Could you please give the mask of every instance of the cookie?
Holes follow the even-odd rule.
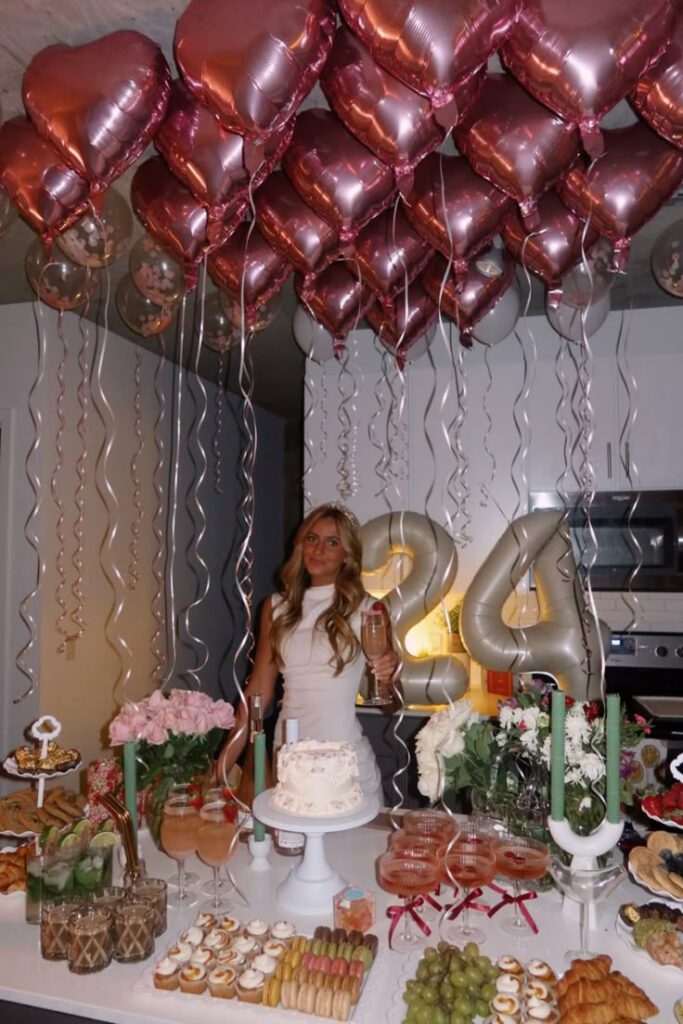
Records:
[[[674,849],[676,837],[664,831],[656,831],[649,834],[646,841],[646,848],[659,855],[664,850],[669,850],[675,853]]]

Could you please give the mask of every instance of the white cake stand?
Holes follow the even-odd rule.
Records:
[[[346,880],[326,861],[323,838],[326,833],[338,832],[361,826],[374,818],[379,810],[379,801],[374,797],[366,797],[364,801],[356,810],[341,816],[311,817],[297,816],[274,809],[270,804],[271,790],[266,790],[253,800],[253,814],[260,821],[269,826],[287,831],[303,833],[306,837],[303,857],[276,890],[276,898],[284,910],[299,914],[329,914],[332,909],[332,897],[346,885]]]

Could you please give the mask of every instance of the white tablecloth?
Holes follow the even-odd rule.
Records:
[[[157,993],[150,984],[152,962],[132,965],[112,964],[103,972],[89,976],[72,975],[64,962],[46,962],[39,955],[39,927],[24,923],[22,899],[0,897],[0,998],[119,1024],[154,1024],[202,1019],[203,1024],[224,1023],[227,1011],[233,1024],[264,1024],[268,1019],[274,1024],[310,1024],[311,1018],[291,1011],[267,1010],[234,1001],[212,1000],[210,996],[195,997],[174,993]],[[400,1024],[403,1016],[402,981],[412,975],[418,954],[408,957],[388,950],[386,908],[393,900],[376,885],[373,862],[386,845],[386,831],[369,826],[325,837],[327,856],[346,879],[377,892],[377,919],[374,931],[380,936],[381,948],[352,1019],[358,1024]],[[591,933],[592,948],[612,955],[614,966],[643,987],[660,1009],[656,1024],[673,1024],[673,1002],[683,995],[683,973],[658,967],[645,956],[629,950],[615,932],[615,916],[619,904],[628,900],[645,901],[649,895],[627,881],[598,910],[596,930]],[[511,939],[497,927],[507,907],[491,920],[477,913],[490,935],[482,951],[493,957],[512,952],[520,958],[543,957],[558,973],[564,970],[564,950],[578,944],[577,914],[564,912],[558,893],[544,894],[529,904],[540,931],[516,947]],[[272,871],[260,875],[249,870],[249,856],[244,844],[240,844],[231,868],[249,899],[249,907],[234,906],[234,911],[244,922],[257,916],[272,922],[286,916],[303,932],[310,932],[316,924],[332,924],[331,918],[284,915],[275,902],[274,889],[292,867],[292,861],[271,852]],[[156,944],[159,957],[197,913],[195,908],[183,911],[169,910],[169,930]],[[149,873],[165,877],[172,873],[173,862],[156,851],[147,837],[142,839]],[[208,879],[208,868],[191,858],[187,865]]]

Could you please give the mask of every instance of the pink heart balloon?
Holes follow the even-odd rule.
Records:
[[[250,186],[252,191],[259,187],[277,163],[289,142],[294,128],[293,122],[289,122],[262,143],[246,143],[243,136],[225,130],[209,110],[198,102],[181,81],[175,81],[173,85],[167,113],[154,143],[171,170],[210,211],[213,217],[219,217],[222,209],[240,196],[246,196]],[[255,160],[257,168],[252,176],[246,166],[245,151],[249,147],[249,161]]]
[[[224,245],[211,254],[208,264],[209,273],[219,288],[223,288],[239,307],[244,302],[245,321],[247,329],[252,330],[258,321],[259,309],[278,292],[292,269],[291,265],[267,243],[256,225],[242,223]]]
[[[334,5],[328,0],[242,0],[226,4],[226,0],[191,0],[177,22],[174,45],[176,62],[184,80],[199,101],[218,115],[226,128],[252,139],[264,139],[283,126],[315,83],[332,45],[335,23]]]
[[[564,205],[555,191],[551,190],[539,200],[538,207],[539,223],[535,231],[529,232],[517,212],[513,212],[503,226],[502,237],[507,247],[523,265],[541,277],[549,287],[555,288],[582,256],[582,246],[587,251],[597,239],[597,232],[594,226],[589,225],[587,230],[584,222]]]
[[[456,324],[459,330],[461,342],[468,347],[472,344],[471,337],[472,330],[479,320],[489,312],[509,285],[514,273],[514,262],[508,254],[503,254],[501,273],[494,275],[482,272],[477,265],[477,261],[472,261],[464,275],[457,282],[450,270],[447,275],[448,263],[441,255],[435,255],[420,279],[426,292],[433,300]]]
[[[152,139],[163,119],[170,91],[170,71],[160,48],[146,36],[134,31],[119,31],[79,46],[53,45],[34,55],[23,77],[23,99],[28,114],[40,134],[56,147],[63,159],[89,182],[94,192],[101,191],[135,161]]]
[[[500,229],[513,204],[506,194],[473,171],[464,157],[453,157],[433,152],[417,166],[412,187],[406,197],[405,211],[408,219],[417,232],[432,246],[454,261],[454,268],[457,273],[466,271],[468,260],[487,244]]]
[[[434,254],[432,248],[412,227],[400,206],[396,211],[389,209],[373,219],[359,235],[355,245],[355,257],[363,280],[381,301],[392,298],[419,275]]]
[[[589,168],[581,164],[574,167],[558,185],[560,197],[576,215],[587,221],[601,234],[613,240],[615,252],[615,266],[622,267],[627,260],[631,236],[651,218],[675,191],[683,178],[683,154],[662,139],[642,122],[628,127],[605,132],[605,154]]]
[[[338,354],[346,336],[358,323],[373,300],[372,292],[366,287],[340,262],[335,262],[311,282],[298,275],[295,280],[295,290],[299,298],[307,307],[319,324],[325,327],[334,339],[335,352]]]
[[[55,149],[39,136],[28,119],[18,116],[6,122],[0,128],[0,184],[30,226],[41,235],[45,245],[49,245],[55,235],[59,234],[80,217],[88,203],[89,190],[87,182],[61,160]]]
[[[360,229],[389,204],[394,194],[393,176],[389,168],[351,135],[332,112],[321,109],[308,109],[297,117],[292,140],[284,155],[282,163],[283,168],[301,198],[334,228],[343,244],[352,241]]]
[[[393,351],[401,370],[411,346],[430,328],[437,315],[437,307],[420,282],[415,280],[409,287],[407,297],[399,295],[390,304],[372,303],[366,313],[366,319],[385,345]]]
[[[313,211],[299,196],[282,170],[271,174],[255,197],[256,213],[258,224],[265,239],[271,246],[283,255],[285,259],[306,275],[317,275],[338,255],[339,237],[330,225]]]
[[[458,82],[486,63],[489,57],[503,42],[510,30],[517,12],[517,0],[370,0],[339,0],[339,6],[346,21],[379,65],[411,88],[428,97],[435,108],[440,108],[451,102],[456,91]]]
[[[226,210],[222,220],[212,221],[206,209],[168,169],[161,157],[152,157],[143,163],[136,171],[131,184],[131,202],[135,213],[150,234],[179,261],[184,265],[186,283],[192,288],[196,283],[196,265],[210,252],[224,243],[240,222],[247,205],[246,200],[239,198],[233,208]]]
[[[508,40],[501,50],[501,56],[512,73],[533,96],[555,112],[579,125],[587,153],[597,157],[603,150],[598,120],[630,92],[647,69],[663,52],[669,41],[673,27],[674,11],[668,0],[573,0],[525,0]]]
[[[679,12],[676,21],[670,45],[659,60],[648,70],[638,82],[634,91],[631,95],[631,104],[659,135],[680,148],[683,148],[683,12]]]
[[[419,161],[443,141],[446,129],[436,121],[429,102],[425,97],[402,83],[376,64],[369,53],[346,27],[337,30],[332,51],[321,76],[321,85],[330,105],[349,131],[400,176],[410,172]],[[455,125],[465,114],[483,80],[483,72],[457,85],[451,106],[452,118],[448,127]]]
[[[508,75],[488,74],[481,90],[465,119],[454,133],[457,145],[475,171],[519,202],[522,214],[534,228],[536,201],[578,157],[580,150],[580,137],[575,125],[563,120],[535,100]]]

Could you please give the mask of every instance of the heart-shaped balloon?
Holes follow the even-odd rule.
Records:
[[[199,101],[218,115],[226,128],[252,139],[264,139],[283,126],[315,83],[332,45],[335,23],[334,4],[329,0],[238,0],[226,5],[225,0],[191,0],[177,22],[174,45],[176,62],[184,80]]]
[[[530,227],[536,227],[536,201],[578,157],[580,150],[580,138],[576,126],[564,120],[536,101],[508,74],[488,74],[481,90],[465,119],[455,132],[456,143],[474,170],[518,201],[523,216]]]
[[[453,261],[456,274],[467,270],[467,261],[489,242],[500,229],[504,220],[514,205],[512,199],[499,189],[473,171],[464,157],[445,156],[441,153],[431,153],[416,167],[412,189],[407,193],[405,208],[407,218],[419,234],[431,245]]]
[[[433,300],[456,324],[459,330],[461,343],[470,347],[472,329],[493,307],[510,283],[514,272],[514,262],[508,253],[503,253],[498,260],[480,264],[486,269],[480,269],[477,261],[472,261],[463,277],[456,281],[445,259],[439,255],[434,256],[422,276],[421,280],[425,290]]]
[[[258,224],[266,241],[288,261],[305,275],[317,275],[337,256],[339,248],[339,237],[330,225],[313,211],[300,197],[282,171],[272,173],[258,192],[255,198],[256,213]]]
[[[683,11],[679,11],[677,17],[671,42],[661,58],[640,79],[630,99],[633,106],[658,134],[680,148],[683,148]]]
[[[599,233],[614,241],[615,267],[622,268],[627,260],[631,236],[651,218],[675,191],[683,178],[683,153],[670,145],[641,122],[625,128],[604,131],[605,154],[588,168],[582,163],[574,166],[557,186],[562,201],[578,216],[589,222]]]
[[[334,228],[343,244],[352,241],[360,229],[389,204],[394,194],[394,180],[390,169],[355,138],[331,111],[320,109],[308,109],[297,117],[292,140],[284,155],[282,163],[283,168],[301,198]]]
[[[412,227],[406,217],[403,208],[387,210],[371,221],[358,236],[355,246],[355,258],[359,266],[362,279],[373,291],[380,300],[389,300],[419,275],[434,254],[432,248]]]
[[[418,0],[339,0],[339,6],[346,21],[380,65],[411,88],[427,96],[437,109],[451,102],[459,81],[486,63],[490,55],[499,48],[509,32],[517,13],[517,0]]]
[[[53,147],[40,137],[28,119],[18,116],[6,122],[0,128],[0,184],[30,226],[41,235],[46,246],[58,234],[79,218],[87,206],[89,194],[88,183],[62,161]]]
[[[391,349],[396,357],[398,365],[402,370],[411,347],[423,335],[429,330],[437,315],[437,307],[420,282],[415,280],[408,288],[407,296],[399,295],[390,303],[373,302],[366,312],[366,319],[385,346]]]
[[[206,254],[223,244],[237,227],[246,209],[246,200],[239,198],[233,208],[226,210],[222,220],[212,222],[206,209],[169,170],[161,157],[152,157],[143,163],[136,171],[131,183],[131,202],[135,213],[150,234],[184,266],[186,284],[192,288],[196,283],[196,266]]]
[[[244,300],[245,321],[247,329],[252,330],[257,322],[259,309],[273,296],[277,293],[292,270],[291,265],[266,242],[257,225],[242,223],[226,243],[210,255],[208,266],[209,272],[218,287],[224,289],[239,307]]]
[[[523,265],[541,277],[551,289],[556,287],[574,265],[581,259],[582,249],[588,250],[598,237],[594,225],[589,225],[586,231],[586,224],[562,203],[555,190],[551,190],[539,200],[538,207],[539,224],[532,233],[527,230],[520,216],[515,210],[503,225],[502,236],[507,247]]]
[[[35,55],[26,69],[23,80],[23,99],[28,114],[39,133],[55,146],[62,158],[89,182],[93,192],[101,191],[138,158],[154,136],[164,116],[170,91],[170,71],[159,46],[147,37],[135,31],[118,31],[79,46],[52,45]]]
[[[321,84],[329,103],[350,132],[400,176],[410,172],[419,161],[443,141],[446,129],[435,120],[430,103],[424,96],[400,82],[377,64],[368,52],[347,28],[341,27],[336,33],[334,45],[322,73]],[[474,98],[483,79],[483,73],[478,73],[457,86],[453,99],[451,127],[461,120]]]
[[[213,217],[219,217],[223,208],[240,196],[259,187],[277,163],[289,142],[294,128],[293,122],[289,122],[263,142],[246,144],[243,136],[225,130],[215,116],[198,102],[181,81],[175,81],[173,85],[167,113],[155,140],[156,147],[164,157],[171,170],[210,211]],[[250,150],[249,157],[256,160],[256,171],[251,175],[245,161],[245,148],[248,144]]]
[[[342,348],[345,337],[358,323],[373,300],[373,293],[366,287],[341,262],[335,262],[312,281],[307,280],[298,275],[295,280],[295,290],[301,302],[305,304],[317,321],[328,330],[333,337],[336,354]]]
[[[562,116],[578,124],[587,152],[592,156],[600,155],[603,146],[598,121],[605,113],[631,92],[637,81],[666,48],[673,30],[674,12],[669,0],[571,0],[525,0],[507,41],[501,51],[502,58],[513,74],[534,97]]]

